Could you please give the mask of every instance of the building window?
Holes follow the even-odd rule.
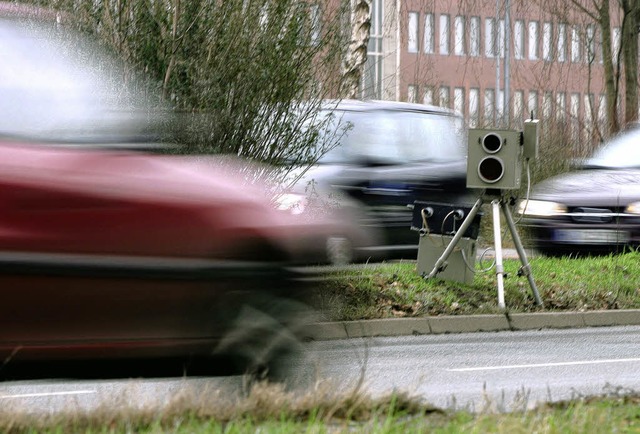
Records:
[[[430,13],[425,15],[424,47],[424,52],[430,54],[434,53],[435,46],[434,43],[435,36],[434,15]]]
[[[469,91],[469,124],[472,129],[478,126],[479,118],[479,88],[470,88]]]
[[[321,12],[320,5],[314,4],[310,6],[310,13],[311,35],[311,43],[316,46],[320,43],[321,31]]]
[[[594,117],[593,115],[594,111],[594,94],[585,94],[583,98],[584,122],[584,127],[585,141],[589,144],[592,139],[593,135],[594,127],[593,123]]]
[[[556,118],[558,122],[564,122],[565,118],[566,106],[566,100],[565,93],[559,91],[556,95]]]
[[[519,60],[524,59],[524,21],[520,20],[516,20],[514,24],[514,58]]]
[[[417,87],[414,85],[408,85],[408,92],[407,101],[413,103],[417,102]]]
[[[580,31],[578,26],[573,26],[571,30],[571,61],[575,63],[580,62],[581,58],[581,54]]]
[[[495,94],[494,89],[485,89],[484,94],[484,122],[486,126],[494,125],[495,98]]]
[[[552,25],[550,22],[546,22],[543,24],[542,45],[542,56],[543,60],[548,61],[553,61],[552,50]]]
[[[362,80],[362,98],[382,99],[383,53],[383,15],[382,0],[371,0],[371,23],[369,41],[367,52],[367,59],[364,68]]]
[[[591,93],[584,95],[584,103],[583,101],[584,109],[584,117],[585,125],[589,128],[591,127],[593,120],[593,115],[595,107],[594,106],[594,95]]]
[[[450,35],[449,26],[449,15],[444,14],[440,15],[439,26],[439,50],[440,54],[445,55],[449,55],[449,38],[450,40],[449,33]]]
[[[462,16],[456,16],[454,20],[454,33],[455,31],[454,40],[454,54],[460,56],[464,56],[466,51],[465,48],[466,43],[465,42],[466,37],[465,32],[465,18]]]
[[[496,44],[498,53],[501,58],[504,58],[505,54],[505,23],[504,19],[500,19],[498,23],[498,32]]]
[[[489,58],[495,57],[495,36],[496,38],[495,29],[495,18],[485,18],[485,56]]]
[[[496,111],[496,117],[497,117],[496,121],[500,124],[503,122],[505,113],[504,114],[505,102],[505,95],[504,90],[501,89],[497,91],[495,103]]]
[[[595,24],[589,24],[586,28],[586,39],[585,43],[586,43],[585,49],[586,55],[586,62],[591,63],[595,60],[596,50],[596,42],[595,37],[596,39]]]
[[[423,104],[432,105],[434,104],[434,95],[433,88],[429,86],[428,86],[424,88],[423,99]]]
[[[465,92],[464,88],[459,87],[455,87],[457,88],[454,88],[454,110],[458,112],[464,116],[465,114]]]
[[[572,119],[573,120],[577,120],[579,119],[580,111],[580,94],[578,93],[572,93],[570,97],[570,115]]]
[[[449,108],[450,106],[450,90],[448,86],[441,86],[439,90],[439,106]]]
[[[539,38],[538,33],[538,22],[534,21],[530,21],[528,27],[528,56],[530,60],[538,60],[538,42]]]
[[[580,99],[580,95],[577,93],[572,93],[570,96],[569,112],[570,116],[571,134],[571,139],[576,143],[579,138],[579,121]]]
[[[521,128],[524,116],[524,92],[521,90],[515,90],[513,97],[513,118],[517,126]]]
[[[419,14],[415,12],[409,12],[408,19],[408,51],[411,53],[418,53],[418,22]]]
[[[597,31],[596,36],[596,59],[597,57],[599,63],[602,64],[603,62],[603,48],[602,33]]]
[[[542,105],[542,115],[544,120],[548,120],[551,119],[552,113],[552,93],[550,92],[545,92],[543,96]]]
[[[527,106],[528,111],[526,115],[529,117],[533,117],[534,119],[539,118],[538,107],[538,95],[537,91],[533,90],[529,91]]]
[[[606,95],[602,94],[600,96],[599,94],[598,109],[598,121],[599,125],[605,125],[607,122]]]
[[[566,62],[566,46],[567,42],[566,28],[566,24],[558,24],[557,48],[557,58],[559,62]]]
[[[476,57],[480,55],[480,17],[475,16],[470,18],[469,33],[470,33],[469,38],[470,42],[469,51],[470,56]]]
[[[619,27],[614,27],[612,30],[612,55],[614,64],[617,64],[619,55],[621,39],[621,28]]]

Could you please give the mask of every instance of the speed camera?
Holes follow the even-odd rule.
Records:
[[[518,189],[520,185],[523,159],[536,158],[538,145],[537,120],[525,121],[525,131],[502,129],[470,129],[468,139],[467,188],[495,189],[502,190]]]

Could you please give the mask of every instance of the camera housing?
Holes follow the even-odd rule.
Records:
[[[523,156],[523,133],[519,131],[502,129],[470,129],[468,143],[467,178],[467,188],[496,189],[516,189],[520,188]]]
[[[538,132],[539,122],[536,118],[524,121],[524,131],[505,129],[470,129],[468,137],[467,188],[505,190],[512,190],[520,188],[523,161],[538,158]]]

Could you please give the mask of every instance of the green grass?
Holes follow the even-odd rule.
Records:
[[[476,263],[476,274],[472,285],[438,279],[424,279],[418,275],[415,261],[369,264],[331,273],[323,284],[315,301],[316,305],[330,320],[347,320],[434,315],[488,314],[502,312],[497,303],[497,280],[495,268],[484,272],[490,262]],[[542,308],[536,305],[527,277],[517,275],[521,265],[518,259],[504,260],[505,277],[504,284],[506,310],[513,312],[560,311],[577,311],[640,308],[640,252],[634,251],[625,254],[578,258],[554,258],[538,256],[529,259],[533,277],[544,304]]]

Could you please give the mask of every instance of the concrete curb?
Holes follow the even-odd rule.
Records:
[[[640,325],[640,310],[609,310],[605,311],[571,312],[513,313],[486,315],[452,316],[439,316],[415,318],[399,318],[338,322],[326,322],[315,324],[307,330],[306,337],[313,340],[325,340],[385,336],[397,336],[454,333],[462,333],[496,331],[511,331],[611,326]]]

